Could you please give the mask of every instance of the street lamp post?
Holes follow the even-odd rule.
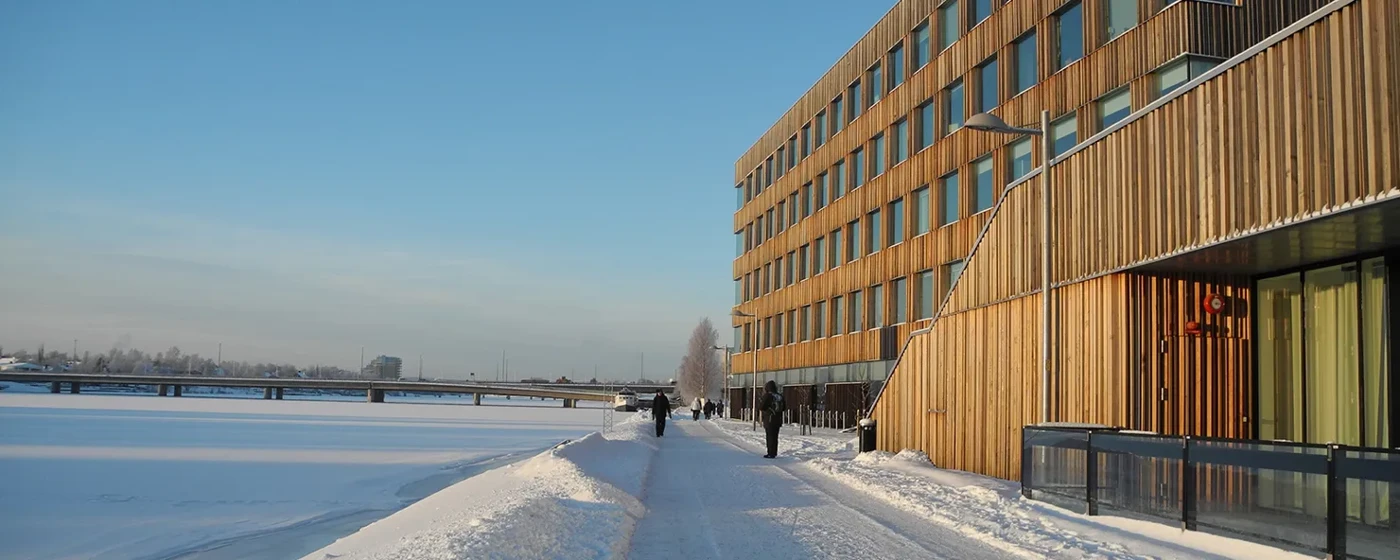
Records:
[[[732,316],[736,317],[753,319],[752,324],[752,333],[750,350],[753,355],[753,376],[751,380],[751,404],[752,428],[753,432],[757,430],[757,420],[758,412],[756,408],[757,404],[756,385],[758,369],[757,364],[757,345],[758,339],[757,332],[759,327],[756,315],[735,309],[732,313]]]
[[[1049,420],[1049,379],[1051,364],[1052,294],[1051,273],[1052,235],[1050,226],[1051,212],[1051,179],[1050,168],[1054,155],[1050,135],[1050,112],[1044,109],[1041,113],[1041,125],[1039,129],[1013,127],[997,116],[987,113],[980,113],[969,118],[964,125],[968,128],[980,131],[1007,134],[1027,134],[1041,137],[1042,156],[1041,177],[1041,255],[1042,291],[1041,357],[1041,409],[1040,420],[1043,424]]]

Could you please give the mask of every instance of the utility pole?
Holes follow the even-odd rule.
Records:
[[[363,375],[364,369],[364,347],[362,346],[360,354],[360,368],[356,375]]]
[[[76,361],[77,353],[77,339],[75,338],[73,342],[73,351],[72,355],[70,359],[72,361]]]
[[[222,354],[222,344],[221,341],[218,345],[217,361],[220,368],[222,368],[222,360],[221,356]]]
[[[420,353],[420,359],[418,381],[421,382],[423,381],[423,365],[422,356]]]

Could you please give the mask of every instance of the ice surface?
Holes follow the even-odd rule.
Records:
[[[214,398],[36,394],[11,384],[0,396],[0,534],[0,556],[7,558],[82,558],[237,557],[233,544],[254,537],[269,547],[259,556],[284,557],[301,555],[480,469],[485,459],[511,453],[533,452],[598,429],[604,417],[599,409],[563,409],[558,401],[512,401],[510,406],[472,406],[469,400],[449,399],[447,405]],[[404,397],[415,402],[442,402],[438,398]]]

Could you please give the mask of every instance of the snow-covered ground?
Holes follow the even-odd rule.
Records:
[[[639,413],[612,429],[464,481],[306,557],[310,560],[429,558],[645,558],[682,556],[689,558],[941,558],[966,559],[1039,558],[1141,559],[1146,558],[1297,559],[1311,556],[1207,534],[1183,532],[1166,525],[1104,516],[1090,518],[1020,497],[1015,483],[934,468],[920,452],[855,454],[852,435],[823,429],[805,437],[784,433],[777,461],[760,458],[762,434],[739,422],[674,420],[662,439],[653,438],[651,422]]]
[[[386,403],[307,401],[265,401],[261,399],[39,394],[11,383],[0,395],[0,558],[208,558],[293,557],[309,552],[463,478],[528,457],[564,440],[578,438],[601,427],[604,413],[598,409],[563,409],[558,401],[488,399],[486,403],[512,406],[471,406],[470,400],[417,396]],[[451,402],[442,406],[408,403]]]

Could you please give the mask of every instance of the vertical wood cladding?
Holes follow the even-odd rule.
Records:
[[[1385,197],[1399,196],[1396,95],[1400,87],[1394,62],[1400,55],[1400,2],[1357,0],[1058,162],[1053,170],[1057,337],[1051,389],[1051,420],[1101,423],[1171,433],[1244,438],[1252,435],[1253,343],[1248,319],[1253,312],[1249,278],[1214,274],[1160,275],[1132,271],[1134,265]],[[928,331],[913,336],[876,407],[881,449],[922,448],[941,466],[1010,478],[1019,473],[1019,427],[1039,420],[1039,180],[1031,180],[1008,192],[942,311]],[[1260,35],[1298,13],[1250,2],[1243,9],[1211,5],[1193,10],[1239,9],[1232,18],[1244,34]],[[1207,316],[1200,303],[1208,292],[1223,295],[1229,304],[1224,314]],[[1189,321],[1202,323],[1202,334],[1186,333]]]

